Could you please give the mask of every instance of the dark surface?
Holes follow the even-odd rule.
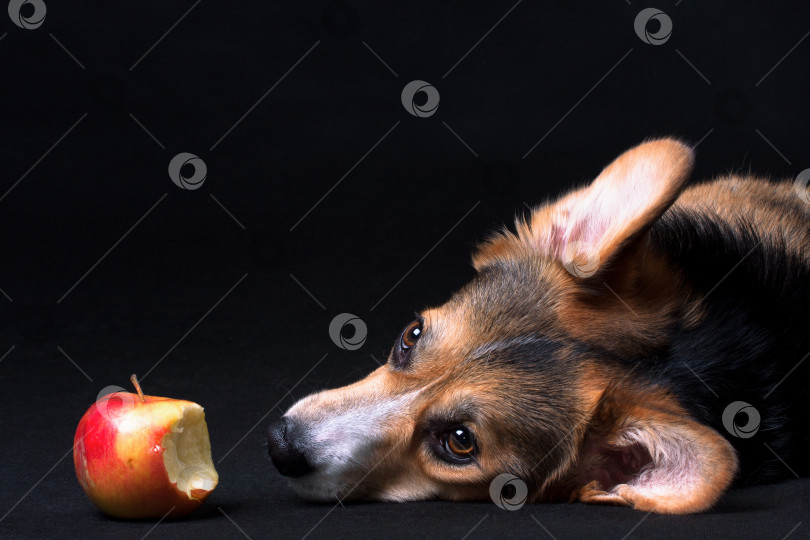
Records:
[[[475,536],[637,537],[807,538],[810,524],[810,480],[734,490],[712,511],[698,516],[648,516],[628,509],[577,505],[531,506],[509,513],[491,504],[401,504],[315,505],[296,499],[273,468],[262,444],[267,423],[308,391],[348,383],[375,368],[414,309],[442,301],[472,275],[468,252],[487,230],[568,187],[592,178],[620,151],[650,136],[672,134],[698,142],[697,178],[737,169],[791,179],[808,166],[810,50],[807,3],[799,1],[757,6],[686,1],[656,4],[673,18],[673,36],[661,47],[643,44],[632,28],[641,4],[618,1],[589,6],[520,4],[465,57],[466,52],[513,6],[512,2],[305,3],[225,2],[49,2],[46,22],[37,30],[21,30],[0,12],[0,192],[0,289],[0,355],[0,405],[2,475],[0,537],[142,537],[155,524],[109,521],[92,508],[75,479],[70,452],[75,424],[103,387],[126,384],[130,372],[141,373],[146,393],[196,400],[205,407],[221,484],[201,510],[185,521],[158,524],[153,537],[259,537],[398,536],[454,537]],[[182,191],[169,180],[167,164],[179,152],[194,152],[207,163],[209,177],[197,191]],[[408,115],[400,101],[400,90],[413,79],[429,81],[441,92],[440,109],[428,119]],[[357,351],[340,350],[326,332],[334,315],[354,312],[368,324],[368,341]],[[259,100],[314,44],[318,45],[263,100]],[[193,6],[189,14],[132,69],[136,61]],[[342,178],[332,192],[291,232],[291,227]],[[256,103],[255,108],[220,142],[221,137]],[[395,71],[397,77],[370,52],[364,42]]]

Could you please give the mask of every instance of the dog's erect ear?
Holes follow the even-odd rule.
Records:
[[[644,143],[625,152],[603,170],[590,186],[572,193],[545,209],[541,209],[532,216],[531,225],[533,239],[542,251],[561,260],[576,276],[589,277],[612,258],[622,247],[653,224],[676,199],[691,171],[693,163],[693,152],[691,148],[673,139],[662,139]]]
[[[644,511],[673,514],[699,512],[712,506],[727,488],[738,470],[736,454],[729,442],[714,430],[693,420],[669,395],[662,391],[640,392],[620,392],[608,390],[600,399],[580,451],[576,469],[572,473],[575,490],[572,497],[584,502],[626,505]]]
[[[590,277],[606,264],[620,249],[642,233],[658,219],[674,201],[682,189],[693,166],[693,150],[688,146],[673,139],[662,139],[646,142],[625,152],[609,165],[589,186],[573,192],[559,200],[536,209],[531,216],[529,226],[518,226],[519,242],[545,256],[560,260],[572,274],[582,277]],[[516,246],[507,236],[492,239],[481,247],[473,260],[476,269],[495,259],[509,255]]]

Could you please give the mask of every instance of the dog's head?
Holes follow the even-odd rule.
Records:
[[[661,346],[666,327],[684,302],[677,278],[647,247],[646,232],[678,196],[692,165],[692,150],[674,140],[656,140],[629,150],[604,170],[591,185],[535,210],[527,221],[518,223],[516,233],[502,232],[481,245],[472,259],[479,274],[442,306],[424,310],[399,334],[386,364],[356,384],[311,395],[299,401],[268,429],[270,457],[298,494],[316,500],[353,498],[403,501],[433,498],[452,500],[486,499],[493,479],[503,473],[514,474],[525,483],[530,500],[581,500],[633,505],[638,508],[674,512],[698,510],[711,504],[729,483],[736,467],[733,450],[716,432],[690,419],[667,389],[648,383],[619,359],[634,357]]]

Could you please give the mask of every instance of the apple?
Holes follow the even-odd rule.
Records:
[[[131,380],[138,393],[116,392],[101,397],[89,408],[80,421],[74,438],[73,457],[78,480],[90,500],[104,513],[114,517],[127,519],[177,517],[189,513],[201,505],[218,483],[218,475],[213,465],[208,431],[202,406],[189,401],[144,395],[136,378],[133,374]]]

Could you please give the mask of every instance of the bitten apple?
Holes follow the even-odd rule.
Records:
[[[92,502],[102,511],[111,516],[124,519],[175,517],[187,514],[202,504],[218,483],[218,475],[212,462],[209,436],[202,406],[189,401],[143,395],[134,374],[131,379],[138,393],[116,392],[102,397],[88,409],[80,421],[74,439],[74,464],[80,484]]]

